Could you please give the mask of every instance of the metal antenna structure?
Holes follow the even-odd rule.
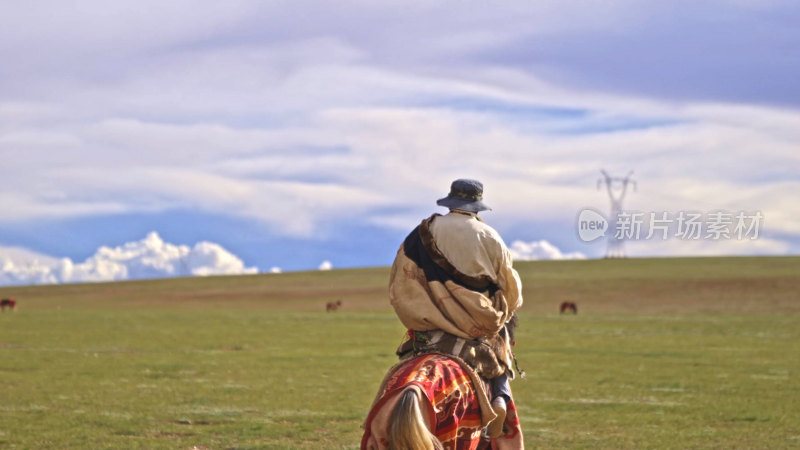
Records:
[[[604,183],[610,200],[611,208],[609,218],[609,229],[613,234],[607,237],[607,243],[606,258],[625,258],[626,256],[624,249],[624,236],[616,236],[618,216],[622,210],[622,204],[627,192],[628,185],[632,184],[635,192],[637,188],[636,181],[632,180],[633,169],[623,178],[610,176],[605,170],[601,170],[602,176],[597,183],[597,188],[599,191]]]

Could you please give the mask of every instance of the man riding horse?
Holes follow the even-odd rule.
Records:
[[[399,249],[391,271],[390,286],[390,301],[402,323],[408,328],[408,339],[396,350],[402,361],[391,370],[383,384],[376,405],[388,385],[395,381],[403,363],[421,355],[443,355],[459,363],[472,380],[480,408],[479,429],[488,424],[488,433],[493,439],[502,435],[507,406],[512,400],[508,380],[514,376],[509,323],[522,302],[520,277],[513,268],[510,253],[499,234],[480,219],[478,212],[491,209],[482,202],[483,185],[476,180],[458,179],[452,183],[450,193],[436,203],[451,210],[445,215],[435,214],[425,220],[409,234]],[[367,420],[362,448],[382,448],[388,443],[380,427],[371,423],[372,415]]]

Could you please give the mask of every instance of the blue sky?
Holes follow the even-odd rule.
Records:
[[[761,237],[754,242],[644,243],[630,246],[631,255],[800,254],[800,87],[800,6],[791,1],[429,2],[296,1],[164,2],[140,1],[4,2],[0,7],[0,174],[5,183],[0,193],[0,247],[19,247],[46,255],[84,261],[101,246],[118,246],[156,231],[168,243],[191,246],[200,241],[216,242],[251,266],[289,270],[315,269],[326,259],[335,267],[388,265],[405,233],[433,211],[455,177],[478,178],[486,185],[486,201],[495,209],[484,216],[509,241],[547,241],[563,251],[601,257],[604,248],[579,242],[573,222],[580,207],[607,208],[605,194],[595,188],[601,167],[620,175],[635,169],[640,188],[629,197],[628,207],[646,211],[762,210],[765,219]]]

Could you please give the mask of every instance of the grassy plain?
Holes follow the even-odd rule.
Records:
[[[0,297],[17,297],[20,311],[0,314],[0,448],[310,448],[356,448],[360,438],[360,425],[403,332],[386,299],[387,268],[232,277],[191,278],[120,283],[0,288]],[[517,345],[518,360],[529,376],[512,384],[529,448],[798,448],[800,439],[800,258],[723,258],[562,261],[519,263],[526,298]],[[555,310],[562,300],[576,301],[578,316],[559,316]],[[340,299],[345,303],[341,311],[325,313],[324,303]]]

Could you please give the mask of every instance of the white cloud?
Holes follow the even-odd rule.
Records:
[[[575,259],[586,259],[586,256],[580,252],[563,253],[560,249],[545,240],[526,242],[514,240],[509,248],[512,258],[516,261],[539,260],[552,260]]]
[[[318,270],[323,271],[331,270],[333,267],[331,262],[327,260],[325,260],[319,265]]]
[[[0,285],[39,284],[52,284],[58,282],[57,274],[53,270],[59,266],[53,266],[36,261],[23,264],[18,264],[8,258],[0,258]]]
[[[5,247],[0,248],[0,285],[27,284],[42,284],[109,281],[165,277],[249,274],[259,273],[256,267],[246,267],[240,259],[217,244],[209,242],[200,242],[191,247],[171,244],[163,241],[156,232],[151,232],[143,240],[127,243],[117,247],[102,247],[91,257],[80,263],[76,263],[68,258],[59,259],[22,249]]]
[[[270,268],[269,273],[276,274],[282,273],[282,269],[280,267],[274,266]]]

